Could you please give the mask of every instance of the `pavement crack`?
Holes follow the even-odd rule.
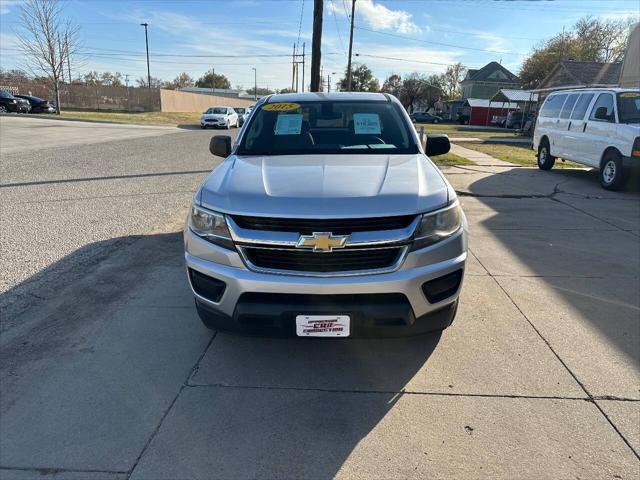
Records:
[[[57,475],[63,473],[101,473],[117,475],[127,474],[127,471],[95,469],[79,469],[59,467],[29,466],[25,467],[19,466],[12,466],[0,465],[0,470],[9,471],[38,472],[37,473],[43,476],[48,475]]]
[[[488,276],[496,283],[498,287],[506,296],[539,337],[547,346],[560,363],[588,397],[585,400],[593,404],[600,412],[639,461],[640,455],[634,448],[626,437],[622,433],[597,402],[595,397],[590,393],[584,384],[571,369],[556,351],[548,340],[543,336],[541,332],[534,324],[501,284],[492,274],[475,254],[469,249],[480,265],[486,271]]]
[[[173,408],[182,392],[189,386],[188,383],[190,379],[198,370],[200,362],[201,362],[216,336],[216,332],[214,332],[200,355],[186,377],[183,383],[169,405],[163,413],[158,423],[145,443],[142,449],[131,468],[127,473],[127,480],[129,480],[134,471],[151,444],[153,440],[159,431],[165,419]]]
[[[538,199],[551,198],[553,194],[502,194],[498,195],[473,193],[469,192],[456,190],[456,194],[463,197],[486,198],[495,198],[518,199]]]
[[[520,399],[545,400],[591,401],[588,397],[565,396],[543,395],[509,394],[476,393],[429,391],[417,391],[373,389],[354,389],[301,387],[281,386],[270,386],[214,384],[202,384],[190,383],[186,388],[209,388],[232,389],[279,391],[290,391],[311,392],[334,393],[359,394],[373,394],[419,396],[456,397],[485,398]]]

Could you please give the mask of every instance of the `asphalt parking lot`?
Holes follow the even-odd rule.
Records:
[[[608,192],[600,189],[594,172],[567,169],[545,172],[521,167],[477,166],[446,168],[445,173],[459,194],[470,225],[470,257],[456,323],[441,334],[402,339],[360,340],[278,340],[214,334],[203,327],[197,317],[183,268],[181,228],[193,191],[217,161],[206,149],[213,131],[169,129],[145,130],[98,125],[95,136],[88,124],[42,120],[39,129],[56,128],[56,145],[20,149],[12,138],[29,126],[26,119],[0,116],[0,183],[2,271],[0,306],[3,310],[0,362],[0,479],[101,479],[390,478],[608,478],[637,479],[640,475],[640,200],[638,191]]]

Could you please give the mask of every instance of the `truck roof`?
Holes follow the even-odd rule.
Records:
[[[285,102],[324,101],[361,101],[365,100],[370,101],[390,101],[389,97],[385,94],[381,93],[361,92],[332,92],[328,93],[318,92],[306,92],[302,93],[291,93],[270,95],[265,101],[265,103]]]

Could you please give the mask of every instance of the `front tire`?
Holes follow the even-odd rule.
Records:
[[[0,113],[7,113],[8,110],[7,110],[6,106],[2,105],[0,105]]]
[[[544,139],[546,140],[541,141],[539,145],[537,157],[537,161],[538,167],[542,170],[550,170],[554,166],[556,158],[550,154],[550,148],[548,140]]]
[[[608,190],[618,190],[623,186],[625,180],[622,159],[618,153],[614,151],[606,152],[601,163],[599,175],[601,187]]]
[[[230,124],[228,120],[227,121],[225,127],[225,129],[229,130],[230,128]]]
[[[434,119],[433,123],[436,124],[440,123],[439,122],[439,120],[438,119]]]

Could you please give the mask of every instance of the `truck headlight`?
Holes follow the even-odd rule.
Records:
[[[191,210],[189,217],[188,225],[192,232],[210,242],[228,249],[234,249],[234,245],[224,216],[223,214],[204,209],[193,204]]]
[[[417,250],[434,244],[451,236],[461,228],[462,220],[462,212],[459,204],[456,200],[454,204],[440,210],[423,215],[415,234],[412,250]]]

